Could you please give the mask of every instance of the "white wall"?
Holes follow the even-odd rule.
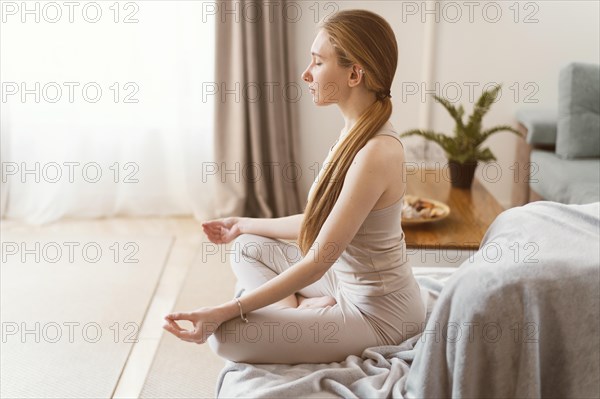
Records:
[[[466,114],[470,113],[485,84],[496,82],[503,83],[502,95],[484,119],[484,128],[502,124],[516,125],[515,113],[518,109],[537,107],[557,109],[557,97],[558,73],[561,66],[572,61],[600,63],[599,2],[592,1],[475,2],[470,23],[468,2],[372,1],[343,1],[339,2],[320,2],[320,17],[332,11],[331,5],[340,9],[363,8],[379,13],[389,21],[395,31],[399,47],[399,64],[392,90],[394,108],[392,122],[399,132],[414,128],[430,128],[452,135],[453,122],[443,107],[435,102],[432,96],[422,92],[421,87],[455,98],[454,102],[465,105]],[[320,165],[344,124],[336,105],[321,108],[313,105],[311,96],[304,94],[298,103],[300,116],[300,161],[304,170],[302,185],[305,198],[314,177],[316,162]],[[509,207],[514,176],[511,167],[515,161],[516,136],[504,131],[492,137],[484,144],[490,147],[498,159],[497,168],[479,166],[477,174],[488,189],[504,207]],[[310,47],[316,33],[316,8],[313,2],[302,3],[303,16],[295,25],[295,48],[298,82],[302,83],[300,75],[310,61]],[[444,153],[433,143],[426,146],[419,138],[406,138],[407,161],[445,161]],[[418,93],[410,96],[401,89],[415,84],[420,88]],[[435,14],[421,13],[434,8],[437,2],[439,22],[435,22]],[[428,29],[435,32],[431,41],[426,40]],[[428,69],[432,69],[432,81],[428,81]],[[494,173],[501,170],[502,175],[497,181]],[[469,85],[473,85],[473,95],[469,98]],[[484,169],[489,173],[486,180],[483,175]],[[496,9],[502,14],[496,18]]]

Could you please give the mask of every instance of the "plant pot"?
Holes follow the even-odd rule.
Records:
[[[469,189],[471,186],[473,181],[474,175],[478,162],[474,161],[466,162],[462,164],[455,161],[449,160],[448,165],[450,169],[450,178],[452,187]]]

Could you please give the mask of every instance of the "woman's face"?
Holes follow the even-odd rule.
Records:
[[[313,43],[311,49],[311,61],[308,67],[302,74],[302,79],[307,82],[315,104],[319,106],[326,105],[339,102],[347,97],[349,88],[347,84],[348,78],[351,73],[351,68],[343,68],[338,65],[334,48],[330,42],[329,37],[324,30],[320,30]]]

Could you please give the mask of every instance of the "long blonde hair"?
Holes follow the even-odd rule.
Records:
[[[375,92],[377,99],[360,117],[332,154],[331,163],[323,170],[323,174],[309,198],[306,206],[298,240],[300,249],[303,255],[307,254],[339,196],[348,170],[355,156],[389,119],[392,112],[390,90],[397,66],[398,50],[396,39],[392,28],[381,16],[366,10],[345,10],[335,13],[324,20],[317,26],[328,34],[336,53],[338,64],[342,67],[350,67],[355,64],[361,65],[364,72],[363,77],[367,89]]]

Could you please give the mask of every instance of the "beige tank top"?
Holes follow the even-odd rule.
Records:
[[[367,216],[355,236],[336,262],[332,267],[342,285],[343,289],[356,295],[373,296],[379,296],[403,289],[412,282],[413,275],[406,258],[406,246],[404,234],[401,225],[401,213],[404,194],[397,202],[387,207],[371,211]],[[401,139],[389,121],[375,135],[387,135]],[[313,183],[309,192],[309,197],[323,171],[323,167]],[[331,149],[323,165],[329,161],[337,142]]]

